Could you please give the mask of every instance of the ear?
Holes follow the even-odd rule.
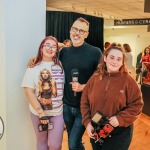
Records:
[[[87,38],[89,34],[89,32],[86,32],[85,38]]]
[[[70,35],[71,33],[71,28],[70,30]]]
[[[106,62],[107,57],[105,55],[104,58],[104,62]]]

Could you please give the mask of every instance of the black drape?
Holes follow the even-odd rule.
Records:
[[[96,17],[82,14],[71,12],[53,11],[47,11],[46,14],[46,36],[47,36],[51,35],[56,37],[57,38],[59,42],[63,42],[66,39],[70,39],[70,29],[73,23],[77,18],[82,17],[86,19],[90,24],[89,35],[87,39],[85,41],[90,44],[94,46],[99,47],[103,52],[103,25],[104,21],[103,18]]]

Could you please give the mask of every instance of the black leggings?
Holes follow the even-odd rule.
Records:
[[[111,133],[111,137],[106,137],[108,138],[104,139],[104,142],[101,146],[98,141],[96,144],[94,139],[90,139],[90,141],[92,145],[93,150],[128,150],[129,146],[131,142],[133,131],[133,125],[126,127],[119,127],[115,128],[113,132]]]

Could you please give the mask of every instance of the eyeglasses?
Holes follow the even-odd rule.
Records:
[[[71,30],[76,33],[76,32],[80,31],[79,32],[82,36],[85,32],[89,32],[82,29],[79,29],[75,27],[71,27]]]
[[[53,51],[57,51],[57,47],[48,45],[43,45],[43,46],[46,50],[50,50],[51,49]]]

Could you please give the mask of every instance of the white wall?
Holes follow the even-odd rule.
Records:
[[[5,75],[5,65],[6,67],[5,60],[5,32],[4,28],[5,30],[4,21],[4,2],[1,0],[0,1],[0,115],[5,123],[6,121],[6,96],[5,91],[6,93],[5,86],[6,82],[5,77],[6,73]],[[6,150],[6,131],[5,133],[0,141],[0,150]]]
[[[127,43],[131,46],[133,58],[133,66],[135,66],[136,62],[136,58],[139,53],[144,50],[144,48],[148,46],[149,44],[150,46],[150,32],[147,32],[147,28],[146,27],[138,26],[139,27],[129,28],[117,28],[105,29],[104,32],[104,41],[121,43],[122,44]]]
[[[2,91],[7,94],[2,95],[2,103],[5,108],[5,101],[6,103],[6,108],[3,114],[6,118],[5,124],[7,123],[5,135],[6,137],[6,142],[7,147],[0,147],[0,149],[5,150],[35,150],[36,145],[34,132],[32,127],[30,118],[29,114],[28,103],[23,91],[21,88],[21,84],[26,68],[28,60],[32,57],[36,55],[39,45],[41,41],[45,36],[46,6],[46,0],[32,0],[28,1],[22,0],[3,0],[4,3],[3,10],[5,16],[5,20],[3,21],[5,29],[2,40],[3,40],[3,49],[0,55],[0,59],[2,57],[2,67],[5,73],[0,76],[5,76],[4,81],[6,89]],[[2,7],[0,4],[0,8]]]

